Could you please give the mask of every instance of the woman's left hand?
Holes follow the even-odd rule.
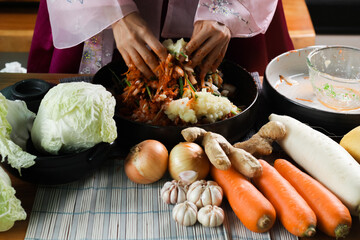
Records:
[[[191,61],[189,62],[188,66],[194,68],[199,65],[200,69],[200,79],[204,79],[206,74],[210,71],[215,72],[221,63],[224,57],[227,50],[228,45],[231,38],[231,33],[229,29],[223,24],[215,21],[206,20],[202,21],[197,21],[194,26],[193,34],[185,49],[188,56]]]

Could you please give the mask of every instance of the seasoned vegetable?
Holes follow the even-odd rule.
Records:
[[[307,203],[287,180],[281,176],[279,172],[267,162],[263,160],[259,160],[263,168],[263,172],[261,176],[253,178],[253,182],[273,205],[280,220],[284,227],[291,233],[300,237],[310,237],[316,234],[315,228],[317,222],[316,215]]]
[[[20,171],[21,168],[26,168],[31,166],[35,163],[34,158],[35,160],[36,156],[30,154],[25,151],[26,143],[29,137],[29,132],[32,126],[35,116],[35,114],[28,110],[24,101],[13,101],[7,100],[0,92],[0,157],[1,161],[7,160],[7,161],[12,167],[17,169]]]
[[[211,175],[216,182],[221,186],[228,201],[233,211],[243,224],[250,230],[256,232],[267,232],[273,225],[276,218],[276,213],[274,208],[272,205],[254,185],[246,178],[232,167],[227,170],[220,170],[213,166],[211,168]]]
[[[328,235],[337,238],[344,237],[349,233],[352,223],[352,219],[349,211],[343,203],[332,193],[325,187],[323,185],[307,174],[303,172],[288,161],[284,159],[276,159],[274,165],[275,169],[296,189],[309,205],[316,215],[319,229]]]
[[[175,43],[171,40],[167,40],[163,43],[167,48],[169,52],[165,60],[159,62],[159,64],[154,70],[156,77],[150,78],[146,78],[135,65],[129,66],[128,71],[122,74],[125,77],[117,82],[118,87],[123,90],[121,94],[117,95],[119,114],[132,120],[154,125],[181,125],[210,123],[229,118],[238,114],[241,110],[236,106],[226,97],[222,97],[223,85],[222,74],[217,70],[207,74],[205,78],[199,75],[199,71],[193,69],[185,64],[184,60],[188,60],[183,50],[186,43],[182,38]]]
[[[6,231],[13,227],[15,221],[22,220],[26,220],[26,213],[22,207],[20,200],[16,198],[14,189],[11,185],[11,181],[9,177],[5,171],[0,167],[0,232]]]
[[[281,121],[286,127],[287,134],[284,139],[278,141],[280,145],[294,161],[302,167],[312,176],[319,181],[335,194],[349,209],[352,215],[359,215],[360,211],[360,164],[342,147],[336,142],[327,136],[291,117],[271,114],[269,118],[272,121]]]
[[[50,89],[41,102],[31,133],[32,140],[36,148],[40,151],[52,154],[78,152],[92,147],[96,144],[102,142],[112,143],[117,137],[116,125],[113,118],[115,109],[115,98],[103,86],[84,82],[71,82],[69,83],[62,83]]]

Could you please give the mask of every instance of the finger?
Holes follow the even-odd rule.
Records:
[[[222,62],[225,56],[228,46],[229,41],[227,44],[223,46],[218,57],[216,59],[211,68],[212,72],[216,72],[216,71]]]
[[[131,65],[132,65],[131,59],[129,55],[126,50],[122,48],[118,48],[119,51],[125,63],[129,68],[130,66]]]
[[[211,37],[198,49],[195,52],[191,58],[192,60],[192,66],[194,67],[201,64],[207,55],[214,51],[219,45],[220,43],[216,37]]]
[[[198,33],[194,34],[193,35],[188,43],[186,44],[185,49],[186,54],[189,55],[189,56],[201,46],[202,46],[204,42],[208,39],[209,36],[207,32],[205,31],[201,31],[201,29]]]
[[[153,73],[159,64],[159,61],[151,51],[144,45],[137,45],[136,48],[137,51],[141,57],[144,63],[150,68]]]
[[[204,81],[206,75],[206,72],[205,71],[201,71],[199,75],[199,78],[201,82],[205,82]]]
[[[133,49],[128,50],[131,58],[132,63],[139,69],[146,78],[151,78],[154,74],[150,69],[146,63],[144,61],[142,57],[136,50],[132,48]]]
[[[166,58],[168,53],[166,48],[159,42],[159,40],[152,35],[147,38],[146,37],[146,42],[148,45],[154,52],[159,58],[161,61],[165,61]]]
[[[204,76],[211,71],[214,72],[216,72],[217,67],[214,69],[213,67],[215,63],[219,60],[219,57],[222,53],[222,49],[223,51],[224,47],[223,45],[217,45],[212,52],[209,53],[204,59],[201,65],[201,71],[200,76]],[[222,58],[221,57],[220,64],[222,60]]]

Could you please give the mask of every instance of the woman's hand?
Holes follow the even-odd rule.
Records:
[[[167,58],[167,50],[153,34],[149,28],[148,28],[146,23],[137,12],[134,12],[121,19],[112,25],[115,40],[117,48],[122,56],[127,66],[134,65],[148,78],[154,76],[154,70],[159,64],[159,59],[163,61]]]
[[[189,42],[186,46],[186,53],[189,57],[191,61],[190,60],[189,66],[193,68],[199,65],[200,69],[200,79],[204,79],[205,75],[210,71],[215,72],[221,63],[224,57],[227,50],[228,45],[231,38],[231,32],[225,25],[215,21],[204,20],[206,21],[197,21],[194,26],[194,30],[191,38]]]

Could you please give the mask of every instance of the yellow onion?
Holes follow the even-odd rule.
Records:
[[[167,169],[169,156],[166,147],[160,142],[156,140],[146,140],[131,148],[131,149],[125,160],[125,172],[128,178],[132,181],[136,183],[143,184],[149,184],[157,181],[163,177]]]
[[[197,172],[197,179],[205,179],[209,172],[210,168],[210,163],[207,156],[202,148],[198,144],[191,142],[182,142],[173,147],[174,148],[170,151],[169,160],[169,172],[172,178],[176,180],[184,180],[180,178],[180,173],[187,171],[193,171]]]

